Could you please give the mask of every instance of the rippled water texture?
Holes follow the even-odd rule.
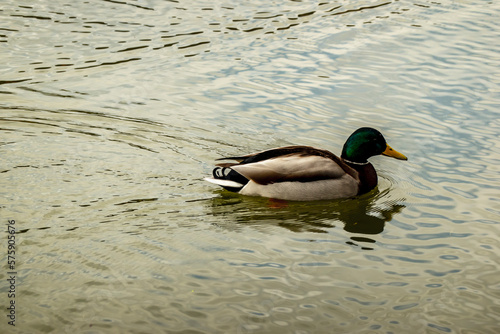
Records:
[[[494,1],[258,1],[22,1],[6,0],[0,7],[0,209],[3,232],[9,220],[15,220],[16,235],[15,298],[8,297],[7,232],[1,237],[0,329],[2,333],[500,333],[499,229],[500,215],[500,43],[500,5]],[[234,195],[204,182],[216,158],[292,144],[314,145],[338,153],[348,135],[359,126],[380,128],[390,145],[410,158],[407,162],[381,157],[371,159],[380,176],[378,189],[359,198],[317,203],[290,203]],[[9,325],[6,307],[12,299],[16,305],[16,327]]]

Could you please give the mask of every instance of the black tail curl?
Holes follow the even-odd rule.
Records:
[[[212,173],[214,178],[216,179],[220,179],[233,181],[242,184],[242,186],[240,187],[233,187],[221,186],[225,189],[230,191],[237,192],[243,188],[249,181],[248,179],[234,170],[230,168],[226,167],[217,167],[215,168],[214,168]]]

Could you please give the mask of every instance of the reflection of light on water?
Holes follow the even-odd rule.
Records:
[[[2,5],[4,26],[0,34],[4,69],[0,83],[1,163],[2,213],[19,221],[22,253],[20,278],[26,291],[20,295],[27,315],[22,322],[33,329],[73,331],[91,327],[104,331],[111,326],[119,332],[143,332],[145,322],[153,331],[258,332],[402,332],[411,327],[413,332],[497,332],[498,240],[499,124],[498,109],[498,7],[475,0],[414,3],[410,1],[332,2],[262,1],[230,3],[150,0],[49,3],[6,2]],[[381,157],[372,159],[380,178],[377,191],[348,200],[313,203],[283,203],[215,191],[200,180],[209,172],[212,158],[235,152],[295,144],[314,145],[338,153],[351,129],[368,125],[382,129],[389,143],[411,159],[403,165]]]

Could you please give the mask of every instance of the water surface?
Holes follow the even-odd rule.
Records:
[[[163,333],[407,333],[497,333],[500,329],[499,241],[500,87],[499,5],[486,1],[437,1],[203,2],[151,1],[48,2],[10,1],[1,7],[0,151],[1,213],[4,227],[8,220],[16,220],[17,327],[8,326],[4,311],[0,325],[2,332],[25,333]],[[379,156],[372,159],[380,178],[378,189],[359,198],[315,203],[286,203],[231,194],[204,182],[216,158],[292,144],[315,145],[339,154],[346,137],[356,128],[369,125],[380,129],[392,147],[410,157],[407,163]],[[2,304],[7,306],[7,270],[0,273]],[[7,269],[6,233],[3,241],[2,268]]]

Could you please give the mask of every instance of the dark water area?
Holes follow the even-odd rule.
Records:
[[[500,332],[500,231],[500,43],[500,6],[492,1],[249,1],[107,1],[72,2],[56,1],[8,1],[0,7],[0,216],[2,220],[0,291],[2,333],[496,333]],[[288,145],[313,145],[338,154],[350,132],[365,125],[380,129],[390,145],[410,158],[404,162],[377,156],[371,159],[379,175],[379,187],[366,195],[345,200],[296,203],[240,196],[204,183],[216,159]],[[9,231],[15,229],[15,264],[9,264]],[[14,327],[9,322],[11,300],[16,306]],[[10,277],[15,276],[15,296],[10,296]]]

